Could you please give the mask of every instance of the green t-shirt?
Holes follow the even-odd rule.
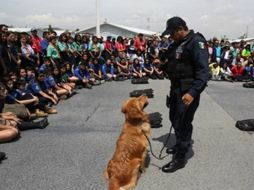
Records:
[[[64,73],[61,77],[61,81],[65,83],[68,82],[69,77],[67,73]]]
[[[66,50],[67,48],[67,47],[66,43],[62,42],[58,42],[57,45],[58,49],[59,47],[60,52],[62,52]]]
[[[82,50],[82,45],[77,43],[78,42],[73,42],[72,44],[74,48],[75,46],[76,51],[81,52]]]
[[[77,51],[76,47],[73,41],[72,43],[68,43],[68,49],[71,51]]]
[[[59,52],[58,51],[55,47],[50,44],[49,44],[47,48],[47,57],[50,57],[54,59],[56,58],[60,58]]]
[[[250,50],[248,50],[244,48],[242,51],[242,56],[246,58],[250,57],[251,55],[251,54]]]

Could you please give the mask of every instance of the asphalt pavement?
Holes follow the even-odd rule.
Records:
[[[166,95],[169,90],[170,82],[166,80],[149,80],[149,84],[133,85],[130,81],[108,82],[91,90],[87,89],[81,89],[78,94],[67,100],[61,101],[57,107],[59,114],[49,116],[50,125],[46,128],[21,132],[21,138],[16,142],[0,144],[0,150],[7,153],[8,159],[3,161],[0,165],[0,190],[107,190],[107,183],[103,176],[103,172],[115,149],[115,143],[120,133],[124,119],[121,109],[122,102],[127,99],[131,91],[138,89],[152,88],[154,92],[154,98],[150,99],[150,103],[146,109],[147,112],[161,112],[163,119],[163,128],[152,129],[151,140],[153,151],[158,155],[166,139],[170,126],[168,118],[168,110],[165,105]],[[188,154],[188,162],[185,168],[170,174],[161,173],[160,167],[170,161],[171,155],[162,160],[157,160],[149,153],[146,172],[141,175],[136,188],[138,190],[245,190],[254,190],[254,151],[253,147],[254,141],[253,134],[241,131],[234,126],[237,120],[254,118],[254,89],[247,89],[242,87],[242,83],[217,82],[211,81],[201,97],[200,105],[195,115],[193,137],[193,147]],[[175,140],[173,133],[167,146],[173,145]]]

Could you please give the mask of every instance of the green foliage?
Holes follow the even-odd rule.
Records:
[[[53,32],[54,31],[50,23],[48,29],[49,32]]]

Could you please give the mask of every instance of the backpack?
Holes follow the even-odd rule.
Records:
[[[235,126],[239,129],[243,131],[254,131],[254,119],[248,119],[244,120],[241,120],[236,122]]]

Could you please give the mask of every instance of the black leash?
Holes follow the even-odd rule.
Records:
[[[159,160],[163,160],[165,157],[170,156],[168,154],[162,157],[161,154],[162,156],[162,152],[166,146],[170,138],[172,129],[173,128],[173,124],[172,124],[170,128],[169,133],[167,137],[166,141],[163,146],[160,152],[159,157],[156,156],[153,152],[151,143],[149,139],[146,135],[144,131],[142,129],[142,131],[148,142],[150,147],[150,151],[154,158],[158,159]],[[183,119],[187,110],[188,110],[188,107],[185,107],[185,110],[183,114],[181,115],[180,116],[180,122],[183,122]],[[174,121],[173,123],[176,123],[175,120],[176,122],[176,116],[175,114]],[[180,100],[181,98],[180,94],[178,92],[176,95],[180,96]]]
[[[159,157],[156,156],[153,152],[151,143],[149,139],[143,130],[142,131],[148,142],[149,143],[150,151],[153,157],[157,159],[158,160],[163,160],[166,156],[167,158],[168,154],[162,157],[161,154],[162,156],[162,152],[166,146],[170,138],[172,129],[173,127],[173,125],[171,125],[168,136],[167,137],[166,141],[163,146],[161,150],[160,151]]]

